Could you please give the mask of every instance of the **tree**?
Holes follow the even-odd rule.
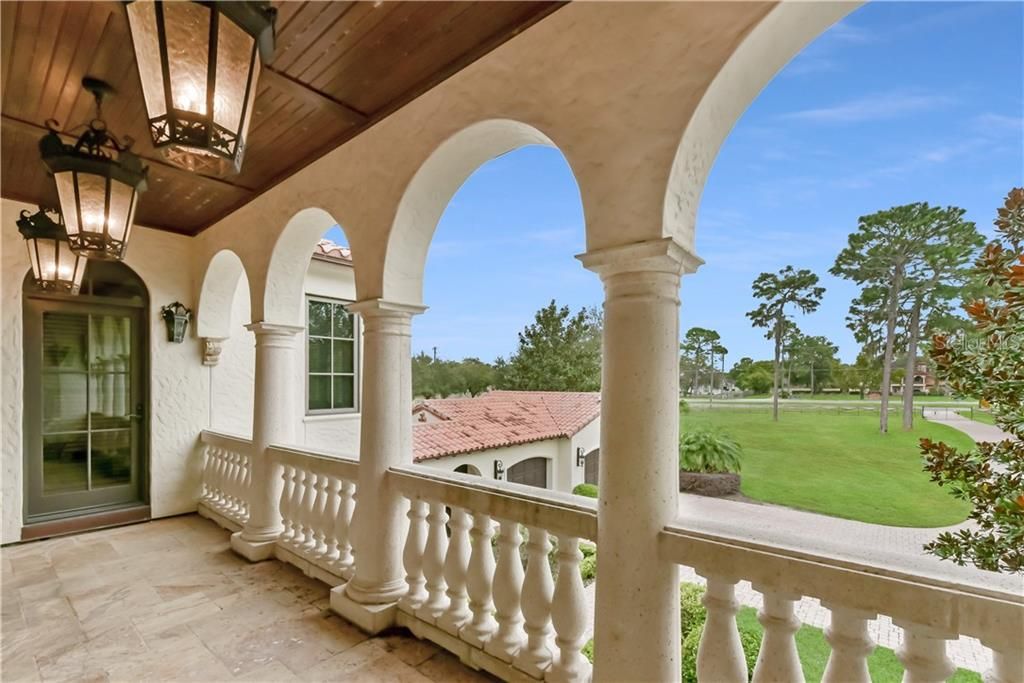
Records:
[[[839,348],[824,336],[799,335],[790,345],[791,365],[795,365],[800,372],[800,377],[804,376],[805,371],[812,394],[830,379],[832,366],[835,360],[835,355]]]
[[[754,297],[763,301],[755,310],[746,313],[756,327],[767,328],[766,338],[774,340],[773,385],[773,420],[778,421],[778,407],[780,372],[780,364],[783,342],[783,336],[788,318],[787,307],[794,306],[803,313],[810,313],[817,309],[825,290],[817,285],[819,279],[817,275],[806,269],[796,270],[791,266],[785,266],[778,274],[762,273],[755,279],[752,286]]]
[[[504,389],[521,390],[568,391],[596,391],[600,389],[601,343],[600,315],[593,309],[571,314],[568,306],[558,307],[553,299],[550,304],[537,312],[533,323],[527,326],[519,334],[518,348],[507,361],[500,358],[496,364],[498,371],[497,385]]]
[[[721,345],[719,333],[713,330],[699,327],[692,327],[685,334],[683,340],[680,344],[680,350],[692,360],[693,379],[691,385],[691,393],[695,393],[699,385],[699,379],[701,371],[710,365],[713,373],[713,357],[716,353],[720,355],[726,351]]]
[[[465,358],[457,365],[456,370],[460,386],[467,393],[474,397],[479,395],[495,384],[496,376],[494,367],[476,358]]]
[[[905,315],[904,334],[909,349],[908,363],[914,363],[922,311],[929,302],[937,302],[949,291],[939,288],[959,270],[978,246],[974,224],[962,220],[963,210],[955,207],[939,208],[922,202],[895,207],[859,218],[857,230],[849,236],[847,247],[841,251],[829,273],[851,280],[863,287],[861,295],[851,305],[850,326],[863,344],[874,336],[877,323],[884,318],[884,331],[881,335],[882,363],[880,431],[888,432],[888,410],[892,380],[893,360],[897,343],[897,330],[901,315]],[[912,393],[904,392],[904,427],[912,426]]]
[[[926,469],[940,486],[949,486],[954,495],[973,504],[970,516],[977,526],[944,533],[924,546],[927,551],[963,566],[969,562],[986,571],[1024,572],[1024,192],[1024,188],[1017,187],[1009,192],[995,222],[999,238],[989,243],[975,263],[976,272],[984,278],[992,294],[972,302],[964,308],[982,336],[981,344],[967,343],[964,338],[936,334],[932,341],[931,356],[941,377],[960,395],[979,397],[983,403],[991,406],[996,425],[1013,437],[999,442],[980,443],[964,453],[943,443],[921,439]]]

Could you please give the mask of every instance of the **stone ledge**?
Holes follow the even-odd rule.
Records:
[[[197,505],[197,513],[201,516],[210,520],[233,533],[238,532],[242,530],[242,526],[233,520],[225,516],[221,513],[209,507],[204,503],[200,501]]]
[[[375,635],[396,625],[397,603],[391,603],[375,605],[368,605],[355,602],[345,594],[345,583],[332,588],[330,595],[330,608],[337,614],[371,635]]]

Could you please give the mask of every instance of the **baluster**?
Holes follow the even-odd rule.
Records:
[[[224,452],[219,448],[215,448],[216,458],[216,464],[213,473],[213,477],[215,490],[213,503],[213,507],[219,512],[225,511],[225,500],[223,484],[224,476],[223,478],[225,463]]]
[[[556,634],[555,641],[559,651],[559,656],[545,675],[545,680],[561,683],[589,682],[591,666],[581,652],[584,642],[586,604],[584,596],[584,588],[579,566],[583,556],[579,549],[579,538],[558,534],[558,577],[555,584],[551,612],[551,619]]]
[[[495,534],[490,515],[474,512],[472,528],[470,532],[472,545],[466,582],[472,619],[460,632],[460,639],[477,647],[483,647],[497,627],[493,614],[492,591],[492,581],[495,569],[494,555],[491,540]]]
[[[301,526],[301,535],[297,540],[296,550],[300,554],[305,554],[305,550],[313,539],[312,511],[315,503],[317,475],[312,471],[306,468],[305,473],[305,487],[300,509],[299,514]]]
[[[203,465],[201,471],[201,483],[202,487],[200,499],[203,503],[209,505],[212,499],[211,470],[214,464],[214,460],[211,453],[212,447],[207,444],[203,450]]]
[[[951,677],[956,668],[946,654],[946,641],[951,635],[934,628],[894,620],[904,631],[903,643],[897,651],[897,656],[905,669],[902,683],[941,683]]]
[[[241,510],[241,501],[236,484],[241,470],[240,455],[234,451],[227,454],[227,464],[225,480],[225,487],[227,503],[227,510],[232,518],[239,519]]]
[[[425,588],[425,580],[422,567],[427,537],[427,528],[426,519],[428,506],[425,501],[418,499],[412,499],[408,510],[409,528],[403,552],[403,565],[406,571],[407,593],[403,595],[398,604],[399,608],[408,613],[413,614],[423,603],[427,595]]]
[[[749,680],[746,659],[740,639],[735,617],[739,609],[735,596],[736,580],[730,577],[718,576],[706,576],[707,586],[702,601],[707,614],[697,653],[696,667],[698,679],[726,683],[745,683]]]
[[[548,557],[550,543],[547,530],[528,526],[527,565],[522,593],[522,610],[525,620],[526,643],[520,650],[514,661],[516,667],[537,679],[550,665],[553,654],[548,646],[551,633],[550,614],[553,589],[553,582]]]
[[[251,483],[252,471],[251,460],[248,454],[242,454],[243,470],[243,476],[240,482],[241,510],[241,514],[244,521],[248,521],[249,515],[249,500],[251,488]]]
[[[448,517],[443,503],[436,501],[430,501],[429,505],[427,541],[423,556],[423,568],[427,593],[427,599],[416,613],[418,617],[433,624],[444,613],[448,605],[444,572],[444,566],[448,543],[446,528]]]
[[[1008,633],[1002,634],[1001,640],[985,639],[982,644],[992,649],[993,665],[985,675],[985,683],[1018,683],[1024,680],[1024,650],[1021,646],[1018,632],[1011,628]]]
[[[340,498],[341,480],[335,476],[328,475],[327,490],[327,500],[322,522],[325,535],[324,542],[326,546],[319,559],[325,567],[329,568],[333,566],[339,555],[337,531],[338,531],[336,522],[341,502]]]
[[[294,467],[285,463],[282,468],[282,476],[283,484],[280,502],[280,513],[282,518],[283,528],[281,533],[278,538],[278,542],[287,545],[294,531],[291,529],[292,513],[292,498],[295,486],[294,479]]]
[[[461,628],[470,620],[471,616],[468,605],[468,594],[466,588],[466,582],[470,552],[468,532],[471,524],[469,516],[463,508],[452,507],[449,526],[451,534],[444,566],[444,578],[447,584],[448,608],[438,620],[437,625],[444,630],[457,636]]]
[[[500,530],[498,537],[498,557],[493,586],[493,599],[496,611],[497,630],[485,646],[485,652],[505,662],[511,662],[519,651],[523,638],[522,626],[523,619],[520,607],[521,588],[523,583],[523,571],[520,550],[521,539],[518,522],[503,519],[499,520]]]
[[[306,494],[305,477],[305,471],[297,465],[293,469],[292,480],[293,478],[293,484],[290,507],[290,522],[291,532],[288,539],[288,546],[294,548],[300,543],[302,538],[301,515],[302,500]]]
[[[821,683],[867,683],[871,681],[867,664],[867,659],[876,646],[869,635],[867,622],[875,617],[874,614],[832,604],[822,603],[831,613],[830,625],[825,631],[825,637],[832,649]]]
[[[330,563],[330,568],[333,573],[347,580],[351,577],[354,564],[351,541],[351,528],[354,504],[355,484],[342,480],[339,494],[338,509],[334,521],[334,534],[337,540],[337,558]]]
[[[327,519],[328,475],[320,473],[316,485],[316,496],[312,513],[313,540],[309,548],[309,554],[311,558],[321,557],[327,549],[326,539],[327,535]]]
[[[753,676],[752,683],[801,683],[805,680],[799,660],[794,637],[800,625],[794,614],[794,603],[798,596],[782,593],[772,590],[765,590],[755,587],[763,593],[764,603],[758,614],[758,619],[764,628],[764,633]]]

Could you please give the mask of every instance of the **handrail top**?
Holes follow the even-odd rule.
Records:
[[[223,442],[228,442],[248,446],[252,444],[251,438],[241,435],[218,431],[210,429],[203,429],[200,434],[200,442],[210,445],[215,445],[218,441]]]
[[[924,587],[952,591],[986,599],[994,599],[1024,606],[1024,578],[1014,575],[1000,574],[957,565],[924,556],[918,558],[876,548],[860,548],[828,542],[820,537],[807,533],[805,537],[793,530],[770,540],[761,540],[751,536],[749,531],[717,520],[715,529],[702,528],[700,521],[677,520],[663,528],[663,534],[715,543],[743,551],[773,556],[782,559],[874,576],[881,580],[892,580]],[[747,578],[742,571],[736,571],[736,578],[742,580]]]
[[[323,460],[336,461],[352,465],[358,466],[359,462],[358,458],[299,445],[293,445],[271,444],[266,450],[272,454],[310,457]]]

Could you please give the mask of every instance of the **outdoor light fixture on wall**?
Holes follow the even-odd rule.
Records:
[[[584,467],[586,462],[585,453],[583,447],[576,447],[576,463],[577,467]]]
[[[33,276],[37,286],[44,291],[78,294],[80,289],[87,261],[85,257],[77,255],[72,251],[59,213],[51,209],[41,208],[37,213],[31,214],[26,210],[22,211],[17,222],[19,231],[25,239],[28,250]],[[55,214],[57,221],[50,218],[49,213]]]
[[[161,307],[161,314],[167,327],[168,335],[168,341],[175,343],[183,343],[188,323],[191,317],[191,311],[181,303],[177,302]]]
[[[165,2],[141,0],[127,4],[128,20],[144,95],[153,145],[172,163],[192,171],[220,175],[237,173],[241,168],[261,63],[270,61],[273,53],[276,10],[265,2]]]
[[[96,102],[96,117],[88,123],[73,145],[62,142],[57,122],[51,119],[46,122],[49,133],[40,140],[39,146],[42,160],[54,179],[70,248],[78,255],[104,260],[121,260],[124,256],[133,221],[139,193],[146,189],[147,170],[138,157],[129,151],[133,140],[127,136],[120,140],[107,129],[107,124],[102,118],[102,99],[114,90],[102,80],[86,77],[82,82],[84,88],[93,94]]]
[[[505,470],[504,466],[503,461],[499,460],[494,460],[493,471],[494,469],[494,479],[499,480],[504,479]]]

